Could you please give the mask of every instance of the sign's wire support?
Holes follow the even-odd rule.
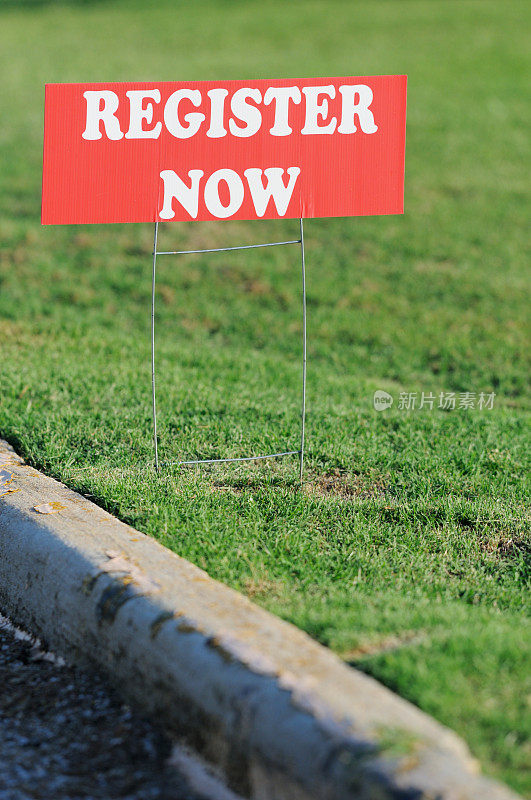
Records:
[[[156,269],[158,231],[158,221],[155,222],[152,270],[151,314],[151,363],[152,385],[152,401],[153,427],[155,462],[155,468],[158,473],[159,470],[158,452],[157,429],[156,396],[155,393],[155,291]]]
[[[302,389],[301,412],[301,431],[300,460],[299,479],[302,485],[303,479],[304,451],[305,441],[305,418],[306,396],[306,375],[307,353],[307,334],[306,293],[305,256],[303,220],[301,216],[300,221],[301,268],[302,280],[302,301],[303,323],[303,341],[302,364]]]
[[[268,459],[290,455],[299,455],[299,477],[301,484],[303,479],[305,435],[306,389],[307,339],[306,310],[306,281],[303,219],[300,217],[300,238],[295,240],[283,241],[222,248],[180,251],[158,251],[157,247],[159,222],[155,222],[152,273],[151,310],[151,360],[152,394],[153,427],[155,462],[155,468],[158,473],[161,466],[175,465],[180,466],[236,462]],[[155,300],[156,260],[158,255],[179,255],[220,252],[286,245],[301,244],[302,300],[303,323],[302,372],[301,429],[300,449],[269,454],[265,455],[214,459],[199,459],[163,462],[159,463],[158,452],[157,420],[155,378]]]

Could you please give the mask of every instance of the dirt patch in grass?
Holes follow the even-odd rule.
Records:
[[[274,595],[280,597],[286,589],[285,584],[280,581],[276,581],[263,578],[258,579],[250,578],[244,581],[244,590],[246,595],[251,599],[258,597],[267,595],[269,596]]]
[[[385,485],[382,479],[371,479],[367,476],[351,476],[343,474],[337,469],[321,475],[314,475],[305,480],[302,486],[302,491],[307,495],[325,498],[332,497],[346,500],[375,498],[385,495]],[[231,480],[230,482],[214,481],[212,485],[213,491],[228,492],[239,495],[244,493],[263,490],[263,480],[249,476],[245,479]],[[280,476],[273,478],[269,477],[268,483],[277,486],[285,485],[284,479]],[[293,491],[298,492],[301,488],[297,480],[292,487]]]
[[[519,536],[499,536],[499,537],[481,541],[481,547],[485,552],[496,553],[503,558],[523,557],[531,566],[531,542]]]
[[[385,494],[385,484],[381,478],[372,479],[367,476],[349,476],[341,473],[339,468],[316,477],[309,482],[304,484],[304,491],[308,494],[323,497],[338,497],[345,500],[357,498],[371,498],[380,497]]]
[[[349,663],[355,663],[366,657],[397,650],[406,646],[416,645],[426,640],[426,633],[422,631],[405,631],[397,635],[390,635],[383,638],[372,640],[362,643],[356,648],[342,654],[342,658]]]

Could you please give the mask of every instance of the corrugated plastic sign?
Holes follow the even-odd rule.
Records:
[[[406,75],[315,79],[202,82],[55,84],[46,85],[45,106],[42,224],[149,222],[168,220],[203,220],[320,217],[403,213],[406,96]]]

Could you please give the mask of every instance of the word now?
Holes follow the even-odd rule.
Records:
[[[244,173],[257,217],[263,217],[272,198],[279,217],[285,216],[300,171],[300,167],[288,167],[286,171],[288,176],[287,183],[284,182],[284,168],[272,167],[263,171],[258,168],[245,169]],[[244,183],[236,171],[229,169],[219,169],[212,173],[205,182],[203,192],[205,206],[212,216],[222,219],[232,216],[241,208],[245,195]],[[164,187],[163,206],[159,213],[160,219],[169,220],[175,217],[172,201],[177,200],[191,218],[197,218],[199,205],[199,195],[204,171],[199,169],[188,171],[189,185],[172,170],[164,170],[160,172]],[[224,199],[220,195],[220,189],[223,185]],[[263,174],[267,178],[264,186]]]
[[[332,84],[323,86],[269,86],[264,93],[255,87],[243,87],[234,91],[230,99],[230,116],[226,109],[229,92],[226,88],[213,88],[204,95],[199,89],[181,88],[173,92],[166,101],[162,110],[162,118],[154,123],[155,109],[161,102],[161,92],[158,88],[126,91],[129,106],[126,111],[128,122],[127,131],[122,130],[118,115],[120,104],[118,94],[111,90],[88,90],[83,93],[86,103],[86,122],[82,137],[87,140],[97,140],[103,138],[102,127],[108,140],[133,139],[158,139],[164,126],[172,136],[179,139],[188,139],[198,133],[208,118],[207,138],[222,138],[229,134],[235,137],[251,137],[258,133],[263,123],[263,107],[273,105],[273,122],[268,133],[273,136],[289,136],[294,130],[290,125],[292,107],[301,103],[304,95],[304,122],[300,130],[301,135],[332,134],[336,131],[341,134],[354,134],[357,130],[356,119],[363,133],[372,134],[378,130],[370,106],[373,100],[373,90],[366,84],[342,85],[338,87],[339,98],[330,113],[329,100],[336,100],[336,87]],[[203,110],[192,111],[191,106]]]

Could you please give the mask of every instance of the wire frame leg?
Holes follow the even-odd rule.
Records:
[[[155,290],[156,268],[158,230],[158,222],[155,222],[152,273],[151,311],[151,361],[152,395],[153,430],[155,461],[155,468],[158,473],[159,470],[157,431],[156,395],[155,390]]]
[[[306,390],[306,374],[307,352],[306,296],[305,256],[304,243],[303,220],[301,216],[300,221],[301,266],[302,276],[302,300],[303,322],[302,374],[302,392],[301,415],[301,430],[300,459],[299,478],[302,485],[303,480],[305,433]]]
[[[156,396],[155,361],[155,301],[156,267],[157,255],[167,255],[209,252],[219,252],[229,250],[240,250],[259,247],[265,247],[301,243],[302,291],[303,321],[302,382],[301,431],[300,449],[296,451],[290,451],[258,456],[231,458],[194,460],[162,463],[176,463],[180,465],[205,464],[228,462],[245,461],[299,454],[300,458],[299,471],[299,477],[301,484],[303,479],[305,436],[306,375],[307,349],[306,298],[305,259],[303,221],[302,216],[300,220],[300,239],[296,240],[235,247],[188,251],[169,251],[159,252],[157,248],[159,223],[155,222],[153,251],[151,305],[151,372],[153,427],[153,434],[155,461],[155,468],[158,473],[161,465],[158,455],[157,419]]]

